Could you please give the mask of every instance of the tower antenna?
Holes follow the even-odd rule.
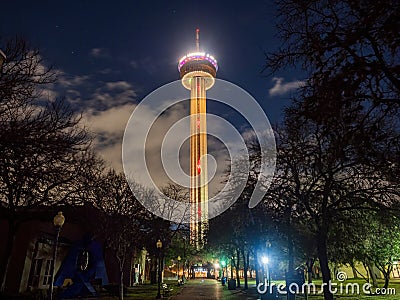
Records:
[[[197,29],[196,30],[196,51],[199,52],[199,31],[201,30]]]

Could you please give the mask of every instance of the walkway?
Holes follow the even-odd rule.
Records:
[[[171,300],[254,300],[259,298],[255,295],[249,295],[244,293],[239,290],[228,290],[226,286],[222,286],[221,282],[214,279],[195,279],[187,282],[181,292],[181,293],[171,298]]]

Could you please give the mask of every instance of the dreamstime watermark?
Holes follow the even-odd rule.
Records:
[[[189,98],[190,92],[182,86],[181,81],[176,81],[158,88],[145,97],[135,108],[126,126],[122,146],[122,159],[124,171],[132,191],[140,202],[150,211],[158,216],[171,221],[181,223],[190,223],[190,203],[170,198],[156,184],[150,169],[162,170],[170,182],[189,189],[191,177],[183,171],[179,156],[182,146],[190,137],[190,125],[191,119],[188,114],[177,119],[161,137],[157,136],[158,141],[162,144],[160,150],[155,152],[160,156],[161,166],[155,168],[148,164],[154,164],[155,160],[149,154],[149,147],[154,146],[154,141],[149,138],[151,131],[160,119],[164,119],[177,107]],[[268,119],[263,110],[255,99],[247,92],[238,86],[227,81],[216,79],[215,84],[207,93],[207,100],[212,100],[229,107],[241,115],[251,128],[251,136],[256,139],[260,147],[260,161],[257,182],[248,204],[251,209],[260,202],[267,191],[272,180],[275,169],[276,151],[274,134]],[[201,132],[214,137],[222,143],[229,153],[230,169],[229,177],[217,194],[208,200],[208,219],[212,218],[220,214],[231,206],[240,196],[246,185],[252,163],[249,158],[249,153],[244,134],[238,130],[243,124],[233,124],[216,114],[206,113],[207,131]],[[207,169],[208,183],[213,179],[217,171],[216,159],[209,154],[199,158],[200,161],[207,159]],[[137,188],[138,184],[147,188],[152,192],[145,193]]]
[[[267,280],[267,279],[257,285],[257,290],[259,294],[280,294],[285,295],[289,293],[292,294],[323,294],[326,288],[331,294],[350,295],[358,295],[362,294],[371,295],[396,295],[396,288],[374,288],[372,284],[368,283],[360,284],[356,282],[350,282],[344,283],[347,279],[347,274],[343,271],[338,272],[336,277],[338,282],[332,282],[331,280],[327,283],[323,283],[317,286],[313,283],[304,283],[292,282],[287,285],[284,283],[280,283],[276,284],[272,282],[269,286]]]

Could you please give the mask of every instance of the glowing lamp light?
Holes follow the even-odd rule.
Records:
[[[221,261],[221,266],[224,267],[226,266],[226,262],[225,261]]]
[[[62,212],[60,212],[62,211],[58,212],[56,216],[54,217],[53,222],[54,226],[57,227],[61,228],[63,225],[65,221],[65,217],[64,217]]]
[[[267,256],[263,256],[262,259],[262,263],[264,264],[268,264],[269,262],[269,258]]]

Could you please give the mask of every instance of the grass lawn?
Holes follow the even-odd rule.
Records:
[[[383,299],[390,300],[399,299],[400,291],[400,279],[392,279],[390,283],[387,291],[383,291],[382,288],[384,284],[383,280],[378,280],[379,289],[372,288],[370,289],[371,293],[367,293],[363,291],[363,287],[367,282],[362,279],[348,279],[343,282],[336,281],[336,280],[332,282],[337,284],[331,288],[335,289],[336,287],[335,299],[350,300],[385,300]],[[324,299],[322,295],[312,294],[308,296],[310,300]],[[322,282],[319,280],[314,281],[317,291],[320,291]],[[351,285],[355,286],[359,286],[359,294],[357,293],[357,289],[353,290]],[[368,288],[367,286],[364,287]]]
[[[129,300],[142,300],[155,299],[157,294],[158,288],[158,284],[144,284],[142,285],[138,285],[133,287],[129,287],[125,296],[124,295],[124,299]],[[176,295],[184,286],[178,286],[177,280],[165,280],[165,282],[169,287],[173,289],[169,296]],[[101,299],[106,300],[116,300],[119,298],[116,296],[102,296]],[[161,296],[162,294],[162,287],[161,289]]]

